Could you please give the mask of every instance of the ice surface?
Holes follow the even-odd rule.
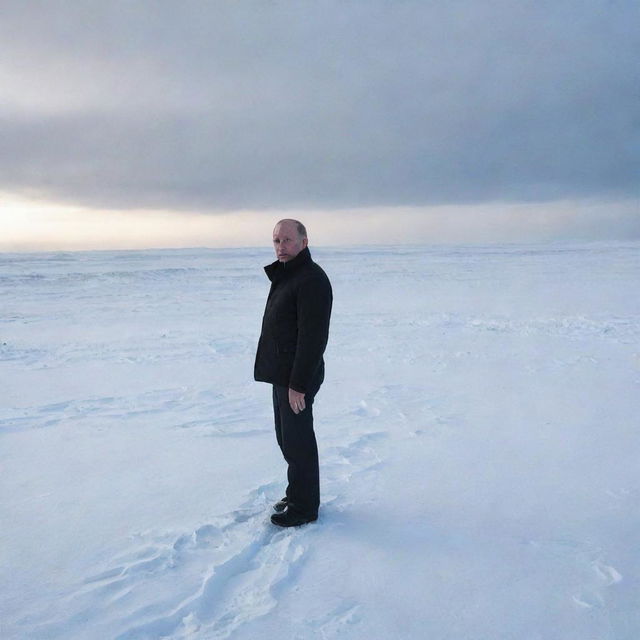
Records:
[[[640,468],[640,244],[559,246],[311,249],[333,281],[335,300],[325,382],[314,406],[321,459],[323,505],[318,523],[294,530],[278,530],[268,522],[270,504],[282,496],[285,470],[272,431],[269,387],[252,381],[253,358],[268,284],[261,267],[272,259],[269,250],[202,250],[23,254],[0,254],[0,523],[0,638],[252,638],[637,640],[640,636]]]

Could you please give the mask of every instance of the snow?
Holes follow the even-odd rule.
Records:
[[[177,638],[635,640],[640,636],[640,510],[640,294],[639,243],[559,246],[310,248],[333,282],[335,299],[325,381],[314,406],[321,461],[323,504],[318,522],[298,529],[280,530],[269,523],[270,505],[283,495],[285,470],[273,433],[269,386],[252,381],[253,360],[268,284],[261,267],[272,259],[269,249],[0,254],[0,468],[0,637],[5,638]]]

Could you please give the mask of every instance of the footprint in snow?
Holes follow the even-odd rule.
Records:
[[[79,587],[62,599],[64,606],[54,614],[45,614],[40,618],[38,629],[47,638],[66,638],[83,629],[108,626],[110,637],[128,638],[188,637],[197,631],[205,630],[219,638],[228,637],[240,626],[266,614],[276,606],[284,591],[290,588],[306,556],[307,538],[314,530],[281,530],[268,523],[269,505],[275,500],[280,483],[272,482],[256,489],[240,508],[217,517],[191,531],[176,535],[147,533],[135,537],[136,547],[115,559],[114,565],[87,577]]]
[[[624,577],[613,567],[606,564],[597,558],[591,562],[592,575],[596,579],[588,581],[592,583],[583,589],[578,595],[573,596],[573,601],[580,607],[589,609],[605,607],[606,590],[605,590],[622,581]]]
[[[600,561],[594,561],[593,566],[594,570],[599,578],[604,582],[606,586],[611,586],[622,581],[623,577],[614,567],[605,564]]]
[[[122,640],[136,638],[185,637],[197,630],[211,633],[217,638],[227,638],[240,626],[265,615],[277,606],[281,591],[305,556],[307,547],[301,542],[304,531],[275,531],[272,527],[253,528],[253,534],[246,538],[241,546],[234,549],[225,561],[212,564],[190,595],[181,599],[142,625],[130,627],[117,637]],[[148,617],[146,610],[132,616],[133,620]]]

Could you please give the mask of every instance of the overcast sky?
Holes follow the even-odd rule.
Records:
[[[371,221],[387,214],[389,223],[414,220],[426,240],[438,240],[438,214],[444,236],[451,232],[451,212],[455,210],[456,237],[465,240],[483,219],[501,240],[506,225],[526,238],[533,218],[558,211],[557,233],[567,235],[567,209],[573,211],[567,236],[640,238],[640,4],[635,0],[300,1],[56,1],[0,0],[0,181],[5,229],[33,226],[28,212],[40,205],[40,217],[57,207],[70,207],[87,220],[135,218],[161,211],[167,225],[201,216],[254,224],[292,214],[327,222],[325,231],[342,218]],[[15,205],[27,201],[32,209]]]

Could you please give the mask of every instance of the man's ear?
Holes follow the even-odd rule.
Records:
[[[303,248],[306,248],[308,245],[308,238],[304,237],[306,238],[303,238]]]

